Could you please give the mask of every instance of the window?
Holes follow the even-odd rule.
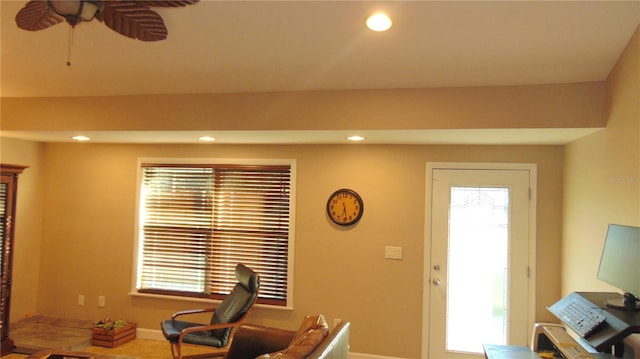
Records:
[[[288,305],[290,262],[291,217],[292,165],[185,164],[141,163],[137,281],[137,292],[220,299],[230,292],[236,282],[234,271],[237,263],[243,263],[260,273],[261,281],[258,303],[284,306]]]

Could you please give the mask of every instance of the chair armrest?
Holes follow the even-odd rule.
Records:
[[[174,319],[179,316],[186,315],[204,313],[210,312],[214,312],[216,309],[216,307],[209,307],[211,308],[206,308],[189,310],[185,310],[177,312],[173,314],[172,319]]]
[[[227,328],[235,328],[241,325],[244,321],[248,315],[249,311],[247,311],[239,318],[235,321],[226,323],[210,324],[197,325],[185,328],[181,330],[178,339],[178,344],[181,345],[183,341],[184,336],[190,333],[208,331]],[[187,310],[178,313],[185,314],[192,314],[205,312],[215,310],[215,308],[209,308],[205,309]],[[175,320],[175,314],[174,317],[172,320]]]
[[[329,334],[327,338],[322,342],[318,346],[310,355],[305,358],[309,359],[340,358],[348,358],[349,354],[349,338],[350,322],[346,321],[340,321],[336,326]]]
[[[296,332],[294,331],[248,324],[244,324],[239,326],[236,330],[228,353],[226,359],[236,359],[255,358],[263,354],[278,351],[286,348],[293,338]]]

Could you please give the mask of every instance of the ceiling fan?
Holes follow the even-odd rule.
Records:
[[[95,18],[113,30],[127,37],[144,41],[157,41],[165,39],[168,33],[161,16],[149,7],[180,7],[196,3],[200,0],[106,0],[102,1],[96,0],[31,0],[16,14],[16,22],[19,28],[31,31],[42,30],[65,20],[73,27],[82,21],[90,21]]]

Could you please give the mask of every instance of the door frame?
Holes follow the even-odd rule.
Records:
[[[424,243],[423,292],[423,303],[422,334],[421,338],[422,344],[422,358],[428,358],[429,350],[430,293],[431,289],[430,281],[431,265],[431,230],[432,224],[431,219],[432,202],[431,189],[433,185],[432,172],[437,169],[446,170],[524,170],[529,172],[529,210],[528,255],[529,267],[528,274],[529,278],[528,285],[527,322],[527,337],[530,338],[535,320],[536,296],[536,221],[537,195],[537,163],[510,163],[448,162],[426,162],[426,174]]]

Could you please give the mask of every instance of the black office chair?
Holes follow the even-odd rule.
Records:
[[[217,307],[182,311],[173,314],[172,319],[162,321],[161,326],[163,334],[170,344],[173,358],[176,359],[224,356],[228,349],[232,330],[243,322],[250,310],[257,300],[259,287],[259,277],[257,273],[242,264],[237,264],[235,274],[238,282],[232,290]],[[182,343],[184,343],[213,347],[218,349],[210,353],[198,354],[182,356]],[[213,312],[210,324],[204,324],[175,320],[180,316],[191,314],[205,313],[206,312]]]

